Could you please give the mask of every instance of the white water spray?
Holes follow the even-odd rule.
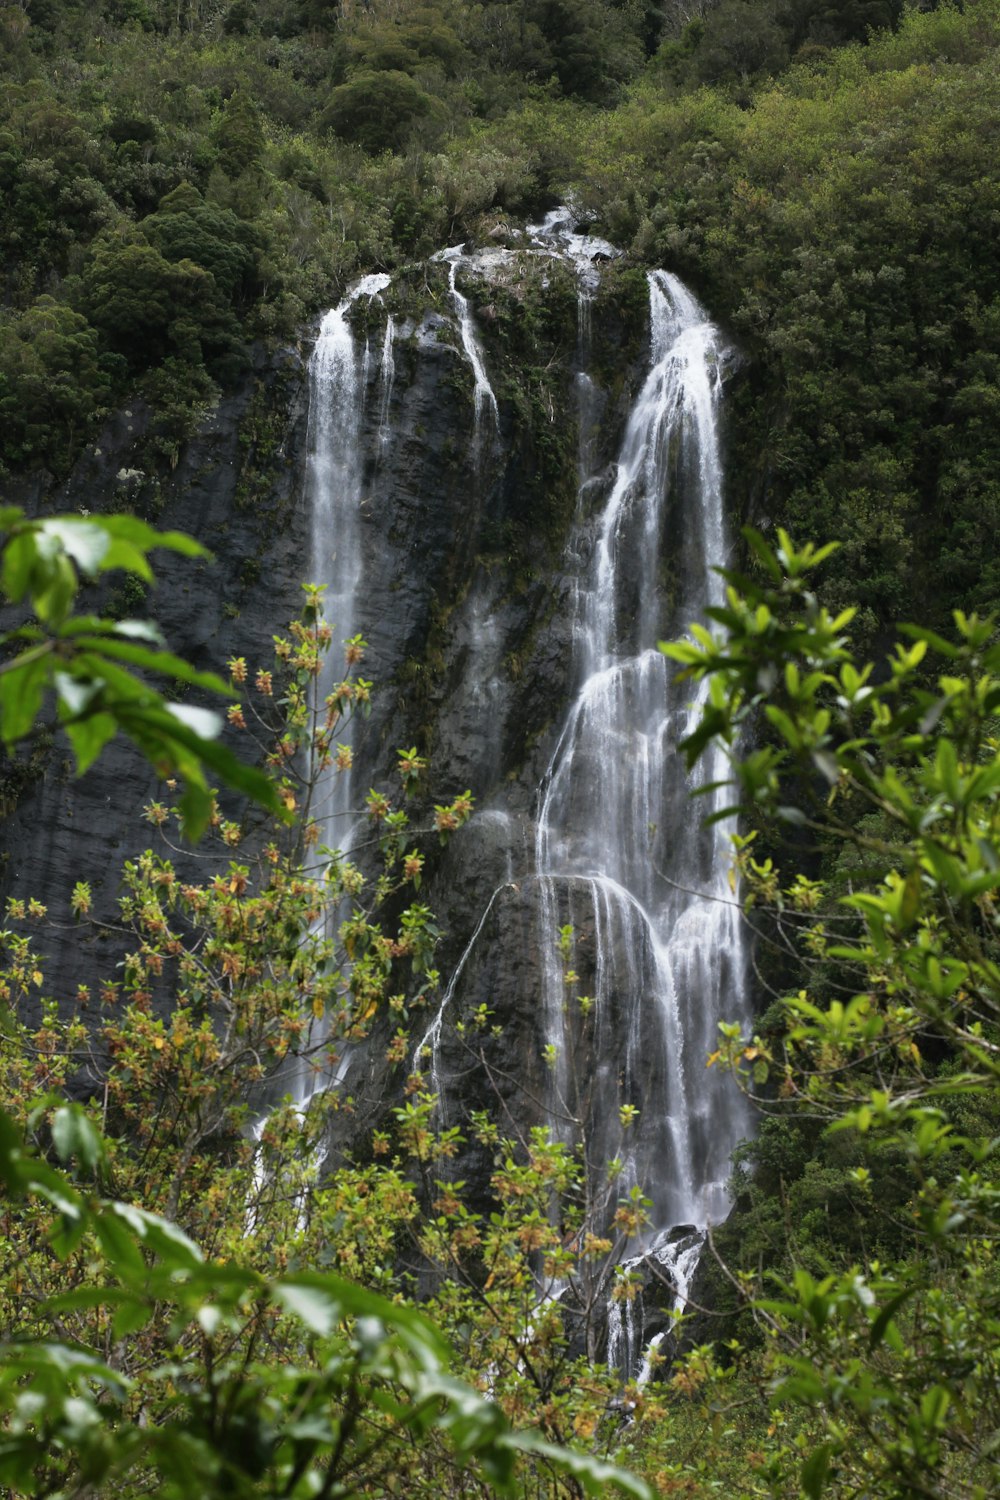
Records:
[[[704,1070],[718,1020],[745,1015],[745,957],[739,919],[728,889],[728,828],[703,828],[703,818],[720,806],[720,793],[693,801],[676,746],[699,711],[672,682],[664,657],[650,645],[674,623],[663,614],[661,571],[665,563],[677,576],[677,596],[689,618],[719,599],[721,588],[710,569],[726,559],[717,417],[721,340],[693,296],[668,272],[650,273],[650,370],[629,415],[614,483],[594,528],[590,566],[578,589],[575,646],[579,687],[540,790],[536,843],[539,935],[549,954],[544,983],[545,1042],[556,1061],[551,1071],[552,1119],[577,1118],[593,1161],[621,1157],[620,1195],[637,1185],[653,1201],[650,1237],[682,1222],[703,1226],[724,1216],[730,1153],[749,1126],[741,1102]],[[586,1037],[589,1071],[580,1079],[581,1021],[567,1012],[562,966],[554,951],[554,931],[569,920],[575,928],[575,969],[589,956],[596,1013]],[[612,1329],[621,1347],[628,1341],[628,1307],[621,1306]],[[709,753],[695,783],[718,780],[723,769]],[[621,1107],[638,1107],[640,1119],[618,1139]]]
[[[456,279],[458,270],[463,261],[464,245],[458,245],[439,252],[433,257],[449,264],[449,288],[459,321],[459,330],[463,348],[474,375],[474,395],[475,433],[478,440],[483,410],[487,405],[492,409],[494,428],[499,420],[497,401],[486,371],[483,354],[477,335],[469,301],[457,287]]]
[[[382,349],[379,377],[380,387],[379,430],[379,446],[384,449],[391,440],[391,430],[389,415],[395,379],[395,361],[394,357],[395,323],[391,314],[387,320]]]
[[[365,390],[364,360],[358,354],[348,315],[351,305],[360,297],[374,298],[391,283],[388,275],[372,274],[355,283],[341,303],[324,316],[309,367],[309,422],[307,440],[306,490],[312,522],[310,569],[311,581],[324,585],[324,612],[336,640],[359,631],[359,587],[362,569],[360,512],[363,467],[359,442]],[[353,805],[350,769],[327,776],[318,791],[323,800],[315,809],[322,845],[347,853],[353,839]],[[314,1095],[331,1084],[330,1072],[312,1067],[304,1058],[289,1068],[289,1090],[297,1113],[302,1116]],[[335,647],[328,655],[315,691],[320,705],[343,674],[342,655]],[[310,1019],[302,1050],[307,1053],[322,1045],[324,1022]],[[324,925],[331,935],[339,918],[338,912],[330,912]],[[338,742],[351,745],[351,727],[348,723],[337,738]],[[313,1178],[319,1172],[324,1157],[318,1152],[310,1166]],[[255,1124],[252,1134],[259,1143],[267,1116]],[[253,1169],[259,1191],[264,1170],[259,1160]]]

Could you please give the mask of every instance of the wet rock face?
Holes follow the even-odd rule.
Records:
[[[271,655],[270,636],[298,610],[307,534],[300,502],[300,477],[306,422],[304,361],[297,352],[285,350],[258,359],[237,388],[223,399],[182,449],[174,471],[156,474],[144,456],[150,414],[140,405],[114,415],[63,486],[47,490],[37,481],[11,497],[35,512],[133,510],[159,527],[191,533],[211,548],[213,559],[192,561],[165,551],[152,559],[158,585],[148,592],[118,580],[87,603],[120,616],[151,617],[160,623],[170,647],[200,668],[221,670],[232,653],[263,662]],[[84,778],[76,780],[66,744],[56,737],[35,760],[36,772],[8,802],[2,829],[1,901],[12,895],[40,899],[64,930],[59,938],[39,938],[45,953],[45,994],[71,998],[78,984],[113,975],[123,947],[114,932],[119,876],[123,862],[151,844],[151,828],[140,820],[143,805],[159,794],[157,778],[144,760],[123,741],[112,742]],[[89,880],[94,893],[94,915],[109,926],[100,933],[72,927],[68,899],[77,880]],[[266,461],[254,436],[265,413],[268,429]]]
[[[536,265],[520,278],[509,270],[495,294],[473,266],[458,268],[498,394],[497,410],[474,418],[474,380],[447,289],[447,265],[421,274],[370,305],[355,336],[360,356],[365,347],[360,525],[364,583],[361,619],[333,622],[338,637],[362,631],[371,645],[364,669],[379,688],[362,755],[364,775],[375,781],[393,764],[395,746],[415,743],[431,757],[435,800],[470,787],[480,807],[501,806],[510,823],[500,838],[487,821],[448,849],[429,894],[446,927],[443,967],[456,960],[481,895],[521,838],[516,864],[523,867],[525,821],[570,689],[569,578],[563,554],[577,483],[578,333],[563,285],[553,313]],[[195,562],[163,553],[149,598],[115,585],[94,606],[159,621],[171,649],[200,667],[222,669],[230,654],[267,665],[273,636],[297,613],[312,560],[306,480],[309,341],[301,349],[258,354],[253,368],[182,446],[174,469],[149,463],[150,413],[139,404],[114,415],[63,486],[28,480],[9,497],[35,511],[131,509],[161,527],[189,532],[210,547],[214,560]],[[71,887],[88,879],[103,933],[66,927],[71,937],[46,942],[45,993],[71,998],[78,983],[112,974],[123,947],[114,931],[121,865],[153,841],[140,809],[159,792],[155,774],[127,744],[113,743],[79,782],[58,738],[3,775],[1,897],[33,895],[68,925]],[[618,373],[615,394],[592,388],[592,448],[610,464],[644,338],[641,318],[618,317],[610,292],[595,317],[595,338]],[[392,388],[385,390],[381,368],[386,319],[395,310]]]
[[[604,1338],[627,1374],[651,1336],[671,1332],[675,1298],[690,1285],[701,1241],[676,1225],[705,1227],[725,1213],[729,1153],[746,1123],[703,1070],[719,1018],[739,1014],[747,971],[725,878],[724,830],[702,831],[674,750],[688,726],[687,688],[678,698],[654,644],[717,599],[712,564],[727,559],[718,394],[733,361],[706,313],[674,276],[625,267],[566,222],[538,226],[518,243],[469,255],[455,246],[415,273],[363,278],[313,331],[316,351],[267,355],[207,419],[168,474],[148,473],[149,413],[119,413],[58,495],[27,497],[52,509],[129,507],[205,541],[215,561],[164,560],[153,600],[101,599],[99,607],[158,618],[173,649],[199,666],[221,668],[229,655],[270,666],[272,637],[299,610],[302,580],[325,585],[335,641],[361,633],[370,644],[363,670],[378,686],[373,714],[355,744],[352,805],[374,784],[394,788],[396,748],[414,745],[430,759],[430,806],[470,789],[478,813],[445,849],[429,844],[424,898],[442,926],[440,995],[412,1018],[410,1056],[391,1067],[382,1037],[347,1056],[345,1087],[356,1104],[337,1146],[350,1150],[398,1103],[407,1072],[421,1070],[451,1125],[486,1107],[511,1136],[543,1124],[584,1154],[602,1196],[593,1225],[607,1228],[618,1196],[648,1194],[652,1227],[626,1246],[647,1293],[642,1313],[606,1303]],[[49,943],[46,992],[70,999],[79,983],[112,976],[127,940],[114,929],[120,863],[151,842],[139,810],[157,791],[155,777],[127,747],[115,745],[78,784],[57,741],[44,758],[44,776],[8,778],[1,894],[36,895],[64,922],[74,881],[89,879],[103,928],[81,940]],[[489,1153],[466,1150],[452,1165],[475,1203],[490,1199]],[[584,1311],[590,1348],[600,1285]]]

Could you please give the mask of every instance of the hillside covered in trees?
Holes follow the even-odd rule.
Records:
[[[16,1495],[460,1496],[711,1495],[988,1499],[1000,1483],[997,1124],[1000,655],[992,622],[1000,587],[1000,4],[919,7],[883,0],[380,0],[23,2],[0,9],[0,476],[4,598],[32,616],[3,638],[3,814],[30,823],[37,787],[89,767],[121,731],[170,782],[133,815],[160,844],[124,862],[110,922],[82,846],[78,881],[53,925],[22,870],[2,934],[0,1172],[13,1201],[1,1224],[0,1480]],[[580,508],[624,463],[655,306],[679,276],[727,342],[705,346],[725,396],[721,462],[729,586],[704,612],[716,633],[665,648],[699,703],[679,745],[696,776],[725,765],[739,822],[729,894],[744,902],[752,1025],[723,1024],[709,1067],[754,1100],[752,1137],[737,1150],[728,1220],[709,1224],[684,1322],[672,1322],[677,1281],[655,1286],[630,1253],[656,1228],[645,1184],[626,1180],[639,1111],[621,1104],[599,1164],[555,1115],[515,1117],[513,1074],[529,1096],[579,1063],[505,1048],[506,1017],[554,965],[583,1046],[600,1034],[600,927],[551,902],[551,959],[518,951],[518,991],[489,955],[518,941],[519,870],[497,857],[498,827],[526,826],[557,776],[575,625],[559,618],[574,544],[600,552]],[[315,591],[290,629],[269,614],[269,539],[305,548],[294,500],[316,451],[300,355],[329,307],[343,348],[364,336],[371,452],[355,498],[389,560],[370,593],[406,623],[389,682],[372,685],[359,635],[340,664]],[[210,493],[217,451],[234,473],[211,538],[240,590],[218,601],[220,656],[186,665],[144,623],[155,531]],[[601,283],[582,303],[562,264],[531,271],[522,228],[563,202],[600,251]],[[329,856],[321,775],[351,772],[356,726],[372,712],[359,852]],[[432,331],[465,302],[445,249],[513,257],[477,284],[481,348],[465,321],[442,354]],[[687,606],[682,543],[657,563],[661,634]],[[227,745],[263,763],[270,779],[240,770],[194,702],[229,694]],[[143,412],[114,485],[87,480],[133,408]],[[488,761],[504,795],[476,826],[464,779]],[[459,744],[471,714],[500,725],[495,759]],[[462,1115],[440,1107],[442,1056],[475,1098]],[[172,619],[197,614],[187,580],[169,563]],[[625,1337],[646,1297],[660,1323],[638,1350]],[[393,380],[419,396],[388,443]],[[75,995],[48,991],[56,951],[80,975]],[[463,973],[471,991],[447,1045],[441,1019]],[[179,847],[180,821],[208,832],[203,867]],[[48,692],[69,738],[62,770],[42,707]],[[257,800],[252,813],[206,789],[213,778]],[[181,706],[147,695],[147,674],[166,674]],[[169,533],[164,545],[202,567],[203,550]],[[583,387],[604,392],[586,442]],[[668,429],[664,463],[682,469],[680,428]],[[371,1054],[366,1094],[347,1069]],[[76,592],[111,573],[117,592]],[[379,513],[376,476],[399,507]]]
[[[9,7],[3,14],[6,44],[0,183],[3,211],[2,459],[10,471],[40,465],[61,476],[106,411],[138,386],[160,412],[154,445],[168,462],[191,414],[236,376],[254,338],[290,338],[357,273],[403,265],[454,241],[488,233],[500,218],[522,220],[571,191],[609,237],[647,264],[669,264],[688,279],[754,364],[736,420],[733,511],[779,518],[801,534],[844,537],[846,597],[862,604],[871,632],[925,605],[988,607],[996,593],[996,10],[990,3],[905,13],[885,5],[769,5],[743,0],[686,8],[576,3],[510,5]]]

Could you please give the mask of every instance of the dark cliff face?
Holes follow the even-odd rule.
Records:
[[[431,757],[435,800],[469,787],[481,808],[501,802],[510,820],[486,820],[441,854],[429,897],[445,925],[444,970],[454,961],[517,841],[568,696],[570,647],[564,550],[576,502],[578,419],[576,302],[563,267],[544,276],[527,260],[492,285],[474,274],[465,279],[499,403],[497,419],[474,430],[473,381],[441,269],[420,267],[356,319],[359,350],[367,338],[370,354],[361,431],[363,587],[361,619],[333,622],[338,638],[361,630],[371,645],[364,668],[379,688],[363,751],[364,775],[376,781],[400,745],[416,743]],[[310,567],[310,520],[305,485],[309,344],[256,356],[254,367],[183,445],[173,470],[148,464],[150,414],[139,405],[114,416],[63,486],[47,489],[41,480],[22,484],[10,497],[36,511],[132,509],[162,527],[188,531],[212,549],[213,561],[192,563],[163,553],[148,597],[119,588],[96,602],[103,609],[157,619],[171,648],[199,666],[222,670],[230,654],[268,665],[272,638],[298,611]],[[78,781],[57,738],[5,767],[0,898],[35,896],[65,928],[58,940],[40,940],[46,953],[44,993],[70,999],[79,983],[107,975],[121,955],[113,930],[121,864],[153,841],[140,810],[158,792],[155,774],[126,744],[113,744]],[[645,314],[631,283],[605,290],[595,307],[593,341],[609,385],[591,392],[591,470],[610,464],[641,360]],[[395,375],[388,410],[380,410],[378,353],[388,311],[396,308]],[[69,899],[75,880],[90,881],[104,937],[70,926]]]
[[[554,750],[580,687],[581,588],[592,574],[605,506],[615,491],[627,434],[651,380],[650,277],[625,265],[606,265],[582,298],[577,265],[542,255],[492,253],[416,268],[338,308],[339,335],[349,346],[357,432],[350,534],[323,536],[318,555],[356,547],[359,581],[347,619],[331,618],[335,642],[360,632],[370,643],[363,672],[377,683],[374,708],[356,750],[355,792],[393,783],[397,748],[414,744],[430,761],[428,801],[414,819],[468,788],[477,815],[446,847],[429,842],[424,898],[442,926],[440,997],[411,1017],[409,1055],[391,1066],[381,1036],[349,1055],[345,1085],[355,1104],[339,1148],[352,1151],[400,1099],[410,1070],[423,1070],[449,1124],[484,1106],[521,1133],[553,1121],[553,970],[558,930],[571,926],[576,989],[601,1001],[560,1023],[559,1080],[565,1119],[590,1120],[587,1151],[602,1162],[618,1155],[620,1090],[640,1106],[643,1171],[662,1158],[669,1066],[652,1046],[640,1080],[620,1048],[651,985],[665,938],[636,920],[637,899],[584,866],[539,879],[540,802]],[[271,663],[272,639],[297,612],[314,566],[315,380],[308,344],[264,356],[181,449],[176,467],[164,474],[145,465],[150,419],[140,408],[117,415],[59,492],[16,497],[49,510],[132,508],[164,527],[188,531],[212,549],[214,561],[193,564],[164,556],[155,593],[146,602],[123,590],[95,602],[103,609],[158,619],[172,649],[200,666],[224,671],[228,656],[243,656],[251,670]],[[32,756],[28,773],[8,775],[1,896],[37,897],[63,930],[45,938],[45,994],[70,1002],[79,983],[114,977],[128,940],[115,930],[121,864],[156,841],[140,810],[158,792],[154,774],[126,745],[113,745],[82,781],[73,780],[58,741]],[[705,557],[690,560],[691,536],[677,500],[652,540],[654,585],[639,597],[648,558],[621,572],[615,631],[649,645],[684,622]],[[577,763],[573,818],[586,838],[607,770],[594,748]],[[479,1202],[489,1196],[490,1162],[469,1150],[452,1164]],[[684,474],[682,430],[667,427],[648,463]],[[98,926],[73,927],[68,903],[75,880],[90,881]],[[707,1107],[684,1149],[707,1162],[714,1117]],[[661,1261],[652,1278],[647,1335],[657,1330],[663,1280]],[[620,714],[635,712],[639,680],[625,662]],[[645,505],[644,479],[621,511],[626,531]],[[670,822],[684,791],[672,775],[662,814]],[[655,1229],[682,1222],[667,1196]],[[186,853],[179,868],[204,870],[203,855]],[[700,1030],[691,1045],[707,1053]]]
[[[307,545],[299,491],[306,418],[305,366],[299,353],[283,350],[258,360],[237,388],[220,402],[181,450],[175,469],[161,473],[148,466],[149,413],[139,405],[114,416],[63,486],[47,491],[39,481],[12,497],[35,512],[133,510],[161,528],[190,532],[212,550],[212,561],[185,561],[168,552],[153,556],[157,585],[150,592],[119,582],[87,603],[116,615],[157,619],[171,648],[201,668],[220,670],[231,653],[266,661],[272,632],[296,610]],[[111,929],[101,935],[71,926],[69,899],[75,880],[90,881],[94,894],[94,916],[114,929],[121,864],[150,844],[151,828],[140,819],[143,805],[159,794],[157,778],[146,762],[123,741],[113,742],[83,778],[75,778],[64,744],[48,739],[30,756],[31,774],[18,773],[8,764],[0,896],[34,897],[45,903],[62,934],[38,938],[45,956],[45,994],[71,999],[78,983],[112,975],[121,950]],[[254,439],[267,415],[267,445]]]

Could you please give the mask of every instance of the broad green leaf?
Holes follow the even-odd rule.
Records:
[[[95,576],[111,544],[111,536],[108,530],[101,522],[66,516],[57,516],[40,521],[37,525],[39,535],[54,538],[62,549],[72,558],[80,571],[89,577]]]
[[[781,584],[782,576],[781,568],[776,557],[762,535],[750,526],[746,526],[741,529],[741,534],[753,553],[774,582]]]
[[[949,658],[954,658],[960,656],[960,648],[947,640],[932,630],[925,627],[910,623],[905,623],[898,626],[900,633],[913,640],[925,643],[938,653]]]
[[[78,639],[79,649],[104,658],[110,657],[143,669],[221,694],[228,698],[235,697],[232,687],[215,673],[200,671],[181,658],[167,651],[154,651],[140,645],[106,636],[84,637]]]
[[[872,1323],[869,1335],[869,1347],[873,1349],[877,1348],[889,1331],[898,1310],[917,1292],[918,1288],[914,1286],[905,1288],[890,1300],[880,1311]]]
[[[128,1295],[116,1306],[112,1320],[112,1335],[115,1340],[124,1338],[143,1329],[151,1320],[155,1310],[152,1304],[138,1295]]]
[[[340,1316],[340,1305],[329,1293],[315,1287],[281,1283],[274,1284],[273,1294],[276,1301],[288,1312],[294,1315],[314,1333],[322,1337],[330,1335],[336,1327]]]
[[[22,1342],[11,1341],[0,1345],[0,1358],[7,1367],[15,1367],[23,1375],[53,1372],[72,1380],[82,1377],[96,1381],[110,1390],[124,1393],[131,1383],[127,1378],[84,1349],[55,1341],[26,1340]]]
[[[156,622],[148,620],[126,619],[114,623],[114,633],[132,639],[145,640],[158,646],[164,644],[164,636]]]
[[[31,598],[35,614],[45,624],[53,628],[61,626],[68,614],[77,590],[77,576],[66,555],[60,554],[46,571],[42,582],[32,579]]]
[[[48,680],[51,657],[47,646],[32,647],[6,666],[0,674],[0,736],[5,744],[13,744],[27,736],[31,731],[41,707]]]
[[[274,1294],[281,1300],[289,1288],[296,1293],[312,1292],[336,1307],[335,1322],[345,1317],[378,1319],[414,1355],[426,1370],[436,1370],[448,1363],[450,1356],[448,1344],[433,1323],[413,1308],[399,1304],[333,1273],[299,1273],[274,1283]],[[317,1318],[330,1317],[317,1307],[315,1311]]]
[[[214,711],[196,706],[173,702],[169,702],[165,706],[171,715],[201,738],[206,740],[215,738],[221,731],[223,724],[222,717]]]
[[[829,1471],[832,1448],[831,1443],[824,1443],[815,1449],[803,1464],[801,1474],[802,1491],[810,1500],[820,1500]]]
[[[140,1239],[170,1266],[185,1268],[200,1265],[203,1259],[201,1250],[180,1228],[161,1216],[131,1204],[116,1202],[106,1204],[106,1211],[120,1220]]]
[[[115,719],[110,713],[95,713],[77,722],[64,725],[64,729],[74,750],[77,776],[81,776],[88,770],[102,750],[114,737],[119,727]]]
[[[196,755],[229,786],[244,793],[283,818],[286,812],[272,780],[266,773],[245,764],[218,742],[202,740],[166,710],[156,705],[128,705],[119,711],[127,732],[148,733],[155,739],[159,735]]]
[[[144,1277],[146,1269],[145,1262],[136,1242],[136,1238],[128,1226],[113,1210],[112,1206],[105,1206],[93,1216],[92,1226],[99,1240],[111,1272],[121,1280],[127,1281],[134,1277]]]
[[[193,558],[211,558],[211,552],[194,538],[177,531],[160,532],[139,518],[129,515],[102,516],[101,523],[112,538],[125,540],[146,551],[159,547],[165,548]]]
[[[184,789],[178,803],[182,829],[186,837],[193,843],[199,840],[207,827],[212,815],[214,796],[202,778],[193,776],[190,772],[186,772]]]
[[[100,691],[100,684],[87,680],[79,680],[66,671],[56,671],[53,675],[53,682],[62,712],[66,715],[75,717],[83,714],[98,695]]]
[[[18,603],[22,601],[32,582],[39,561],[36,535],[32,530],[26,530],[11,538],[4,546],[0,571],[0,585],[10,602]]]
[[[96,1168],[104,1158],[104,1145],[97,1130],[79,1105],[69,1104],[57,1109],[52,1122],[52,1138],[57,1151],[63,1161],[67,1161],[76,1156],[82,1165],[92,1170]]]
[[[117,569],[136,575],[149,585],[155,582],[154,574],[144,551],[123,539],[110,540],[108,551],[102,562],[101,571],[109,571]]]
[[[560,1448],[531,1433],[514,1432],[505,1440],[519,1451],[547,1458],[557,1468],[577,1479],[587,1494],[599,1496],[609,1483],[636,1500],[654,1500],[653,1492],[643,1480],[616,1466],[605,1461],[569,1448]]]

